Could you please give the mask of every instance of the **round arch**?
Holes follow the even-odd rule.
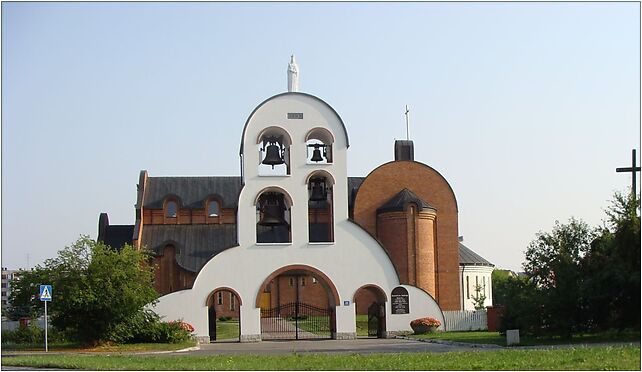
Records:
[[[168,194],[163,197],[163,208],[165,208],[165,206],[168,202],[172,201],[176,202],[179,208],[182,207],[183,207],[183,203],[181,199],[178,195],[174,194]]]
[[[375,284],[365,284],[358,288],[353,294],[352,298],[353,304],[355,301],[355,299],[358,292],[363,289],[373,289],[379,293],[382,297],[384,302],[388,302],[388,298],[386,292],[379,286]]]
[[[312,139],[316,139],[326,144],[333,144],[335,140],[333,135],[328,129],[321,127],[315,127],[308,131],[305,136],[305,140],[306,142]]]
[[[283,145],[288,146],[292,145],[292,139],[288,131],[283,128],[279,126],[269,126],[260,131],[256,139],[256,144],[260,144],[263,137],[269,133],[271,135],[276,135],[283,136],[284,141]]]
[[[386,168],[395,166],[401,163],[410,163],[426,170],[435,174],[438,178],[444,182],[448,189],[453,199],[456,211],[458,212],[458,204],[456,196],[452,187],[446,178],[438,171],[432,167],[426,164],[416,161],[412,161],[405,160],[401,161],[391,161],[380,165],[369,173],[361,184],[361,186],[364,186],[370,177],[376,175],[381,171],[385,171]],[[357,202],[357,198],[359,197],[359,193],[362,188],[360,186],[355,197],[355,205]]]
[[[284,189],[278,186],[274,185],[273,186],[269,186],[262,189],[257,193],[253,202],[253,205],[256,206],[261,195],[267,192],[278,192],[283,194],[286,200],[290,207],[293,206],[293,200],[290,194]]]
[[[316,170],[312,172],[306,177],[305,184],[309,184],[311,178],[316,177],[322,176],[329,180],[333,186],[335,184],[335,180],[331,173],[325,170]]]
[[[209,306],[210,302],[210,299],[212,299],[214,295],[214,293],[221,291],[226,291],[234,294],[238,300],[239,304],[239,307],[243,305],[241,296],[240,296],[238,292],[233,289],[229,287],[217,287],[217,288],[211,291],[208,295],[205,300],[205,306]]]
[[[268,98],[258,105],[250,114],[246,120],[243,130],[241,138],[241,142],[240,146],[239,153],[242,157],[244,150],[244,142],[247,129],[250,121],[256,112],[264,105],[270,101],[275,99],[279,97],[291,95],[297,95],[307,97],[319,102],[326,106],[337,118],[342,126],[346,142],[346,146],[348,149],[350,145],[347,130],[343,121],[334,108],[327,103],[321,99],[313,95],[307,93],[299,92],[285,92],[273,96]]]
[[[273,272],[263,281],[258,290],[255,297],[255,307],[260,308],[261,293],[267,284],[280,275],[290,271],[300,270],[307,271],[317,276],[327,287],[329,289],[334,301],[333,301],[335,306],[340,306],[340,298],[337,290],[334,284],[326,274],[314,267],[300,264],[295,264],[282,267]]]

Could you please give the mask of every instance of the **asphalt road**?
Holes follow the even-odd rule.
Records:
[[[312,353],[356,353],[360,354],[373,353],[425,352],[479,351],[484,350],[493,350],[459,345],[447,345],[399,339],[357,339],[355,340],[313,340],[291,341],[266,341],[254,343],[235,343],[221,342],[209,344],[202,344],[198,350],[167,354],[165,355],[205,355],[254,354],[258,355],[271,354]]]

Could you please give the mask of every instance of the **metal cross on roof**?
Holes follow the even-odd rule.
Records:
[[[636,185],[636,172],[640,172],[641,171],[641,167],[636,167],[636,149],[632,149],[632,166],[630,167],[624,167],[616,168],[616,172],[627,172],[631,173],[632,177],[632,187],[631,191],[635,197],[636,194],[637,196]]]
[[[405,109],[406,122],[407,136],[407,140],[409,140],[409,115],[408,115],[410,110],[409,109],[407,105],[406,104]]]

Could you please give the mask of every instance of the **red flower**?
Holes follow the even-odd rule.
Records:
[[[416,319],[410,322],[411,327],[424,326],[438,327],[442,324],[441,323],[440,321],[431,317],[424,317],[426,318],[422,318]]]

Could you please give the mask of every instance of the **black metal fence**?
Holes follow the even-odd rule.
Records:
[[[328,339],[332,337],[332,325],[333,317],[331,308],[320,308],[309,304],[298,302],[293,302],[268,309],[261,309],[261,336],[263,340],[280,339]]]

